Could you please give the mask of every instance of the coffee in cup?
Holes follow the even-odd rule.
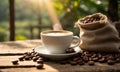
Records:
[[[80,42],[80,41],[79,37],[73,36],[73,32],[69,31],[62,30],[58,31],[49,30],[51,31],[45,31],[41,32],[41,39],[44,46],[50,53],[55,54],[61,54],[66,52],[64,51],[68,48],[73,48],[78,46]],[[71,47],[70,45],[71,45],[73,39],[77,39],[78,41],[75,45]]]

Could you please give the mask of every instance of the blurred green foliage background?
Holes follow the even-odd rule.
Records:
[[[65,30],[69,30],[73,32],[74,32],[75,35],[78,35],[79,33],[79,29],[74,28],[74,24],[78,19],[83,17],[87,15],[95,13],[100,12],[104,14],[108,14],[107,13],[108,0],[51,0],[56,12],[59,19],[62,25]],[[49,16],[48,12],[44,3],[43,0],[40,0],[38,3],[38,0],[15,0],[15,28],[16,26],[15,33],[16,31],[15,36],[16,36],[15,39],[17,40],[21,40],[30,39],[30,29],[26,27],[38,25],[39,21],[38,19],[39,13],[41,16],[41,23],[44,25],[51,25],[52,27],[52,22]],[[9,5],[8,0],[0,0],[0,41],[8,41],[9,39]],[[34,29],[34,35],[33,39],[37,39],[38,31],[37,29]],[[42,29],[45,30],[47,29]],[[120,10],[120,7],[119,8]]]

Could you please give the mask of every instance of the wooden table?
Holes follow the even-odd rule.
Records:
[[[39,40],[27,40],[23,41],[15,41],[11,42],[13,41],[9,42],[0,42],[0,72],[120,72],[120,65],[119,63],[114,65],[101,64],[97,63],[93,66],[90,66],[86,64],[86,65],[81,66],[79,65],[73,66],[69,64],[62,65],[54,62],[45,62],[44,67],[44,69],[39,69],[41,70],[36,69],[35,64],[36,63],[32,61],[28,61],[20,62],[19,65],[14,65],[10,62],[13,60],[15,60],[25,52],[33,50],[31,49],[35,47],[36,47],[40,45],[41,45],[41,41]]]

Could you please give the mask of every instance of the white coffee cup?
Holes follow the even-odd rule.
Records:
[[[80,42],[80,41],[79,37],[75,36],[73,36],[73,32],[69,31],[62,30],[58,31],[55,31],[51,30],[49,31],[45,31],[41,32],[41,39],[44,46],[50,53],[55,54],[61,54],[66,52],[64,51],[68,48],[74,48],[78,46],[79,46]],[[76,44],[74,46],[70,46],[71,44],[73,39],[74,39],[78,40]]]

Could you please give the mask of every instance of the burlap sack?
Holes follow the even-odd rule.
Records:
[[[83,50],[85,50],[99,52],[120,52],[120,48],[119,50],[120,44],[119,46],[120,42],[119,35],[116,28],[115,29],[115,25],[109,22],[107,17],[104,15],[100,13],[95,13],[97,14],[90,15],[78,20],[78,22],[76,22],[75,26],[79,27],[80,29],[80,40],[81,38],[80,48]]]

